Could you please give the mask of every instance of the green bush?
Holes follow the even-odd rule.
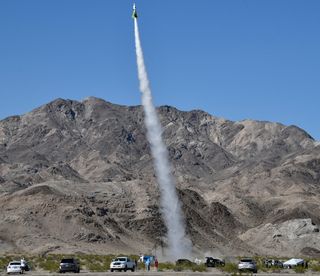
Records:
[[[221,270],[228,273],[236,273],[238,272],[238,268],[236,264],[232,263],[226,263],[225,266],[220,267]]]
[[[295,266],[294,271],[297,273],[305,273],[305,269],[306,270],[304,267],[300,266]]]
[[[15,258],[11,256],[4,256],[0,258],[0,271],[6,271],[6,268],[9,262],[15,260]]]
[[[257,270],[259,271],[268,272],[269,270],[270,269],[266,268],[264,264],[257,263]]]
[[[56,272],[60,269],[59,268],[60,261],[55,260],[51,259],[45,259],[41,261],[38,265],[38,267],[46,271],[52,272]]]
[[[198,264],[181,264],[177,265],[170,263],[165,263],[165,265],[162,263],[160,263],[159,266],[159,271],[170,270],[177,271],[175,272],[187,271],[200,272],[204,272],[208,270],[204,264],[196,265]]]
[[[312,271],[316,272],[320,272],[320,264],[315,264],[311,265],[311,267]]]
[[[87,268],[86,269],[92,272],[102,272],[107,271],[110,269],[110,265],[111,261],[116,257],[113,255],[84,255],[79,257],[81,266],[81,269]]]
[[[158,270],[161,271],[172,270],[176,267],[175,266],[174,264],[169,262],[164,262],[166,263],[159,263]]]
[[[193,272],[206,272],[207,270],[207,268],[205,264],[202,264],[198,265],[193,265],[191,268]]]

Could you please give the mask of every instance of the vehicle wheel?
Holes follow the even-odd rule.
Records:
[[[109,270],[112,272],[115,270],[111,269]]]
[[[135,271],[135,266],[132,266],[134,267],[130,270],[133,272]]]
[[[127,271],[127,267],[125,267],[124,270],[125,273]]]

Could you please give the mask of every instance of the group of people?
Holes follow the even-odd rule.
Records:
[[[145,267],[146,272],[147,271],[150,271],[151,267],[152,262],[154,265],[155,270],[158,271],[159,263],[156,257],[154,256],[147,256],[140,254],[139,262],[142,263],[144,263]]]

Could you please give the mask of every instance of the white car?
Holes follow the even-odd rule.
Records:
[[[119,257],[113,260],[112,261],[110,265],[110,271],[112,272],[117,270],[120,271],[124,271],[131,270],[132,272],[135,271],[136,267],[135,266],[135,262],[131,260],[127,257]]]
[[[238,269],[240,272],[243,271],[251,271],[253,273],[257,273],[257,267],[256,262],[252,259],[241,259],[238,265]]]
[[[23,271],[21,267],[21,262],[19,261],[13,261],[9,263],[7,267],[7,274],[14,273],[18,273],[23,274]]]

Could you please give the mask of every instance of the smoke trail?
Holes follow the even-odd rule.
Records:
[[[171,173],[167,150],[161,136],[162,132],[161,125],[152,101],[152,96],[148,78],[144,62],[143,54],[140,39],[137,18],[134,19],[135,39],[136,53],[137,57],[138,75],[140,83],[140,89],[142,93],[142,102],[145,114],[145,122],[147,130],[147,136],[150,144],[156,172],[157,180],[159,185],[161,196],[161,204],[163,216],[167,227],[168,249],[168,255],[171,257],[178,258],[184,256],[186,257],[191,255],[191,241],[186,237],[184,224],[182,218],[181,208],[176,191],[174,182]]]

